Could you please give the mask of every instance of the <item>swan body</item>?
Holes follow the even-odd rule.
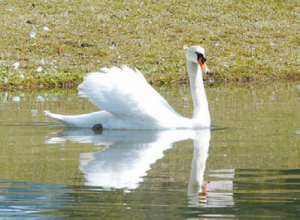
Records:
[[[87,114],[70,116],[55,114],[45,110],[45,114],[59,121],[65,126],[93,128],[96,125],[100,125],[104,129],[193,129],[210,127],[210,116],[202,76],[202,71],[206,73],[209,71],[206,65],[206,59],[203,48],[199,46],[193,46],[188,49],[186,56],[190,84],[194,106],[194,114],[192,119],[187,118],[180,115],[176,112],[160,94],[149,85],[140,71],[131,69],[127,66],[107,68],[102,68],[100,72],[89,73],[84,79],[83,83],[78,86],[79,92],[82,96],[88,97],[90,101],[103,110]]]

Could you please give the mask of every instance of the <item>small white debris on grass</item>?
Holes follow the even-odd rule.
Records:
[[[35,38],[36,37],[36,33],[35,32],[31,32],[30,35],[31,38]]]
[[[117,47],[114,45],[110,46],[109,45],[109,49],[113,50],[114,49]]]
[[[12,66],[14,69],[18,69],[18,68],[20,64],[19,62],[15,62]]]
[[[20,102],[20,97],[18,96],[14,96],[13,98],[12,96],[12,101],[15,102]]]
[[[50,29],[49,28],[45,26],[46,27],[43,27],[44,32],[45,31],[49,31]]]
[[[37,68],[36,72],[40,73],[41,71],[42,73],[42,69],[43,70],[41,66]]]
[[[44,100],[46,99],[42,96],[37,96],[36,100],[42,102],[46,101]]]
[[[188,45],[185,44],[183,47],[184,50],[189,48]]]

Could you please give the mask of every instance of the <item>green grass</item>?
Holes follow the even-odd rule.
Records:
[[[208,64],[212,73],[204,78],[220,81],[280,79],[285,78],[299,78],[299,38],[296,19],[297,0],[264,0],[242,1],[238,0],[174,1],[145,1],[133,0],[123,1],[79,0],[67,1],[59,0],[37,1],[31,1],[9,0],[0,0],[0,88],[41,86],[46,87],[70,86],[79,84],[88,72],[95,71],[104,66],[120,66],[124,64],[142,71],[149,82],[159,84],[186,83],[187,78],[183,45],[202,45],[206,50],[206,54],[209,59]],[[12,66],[16,61],[21,65],[15,70]],[[63,52],[59,56],[58,51],[59,46],[63,46]],[[40,74],[35,71],[40,66],[44,69]],[[37,34],[35,38],[30,38],[31,31]],[[44,31],[42,27],[48,27],[50,31]],[[32,24],[26,22],[30,20]]]

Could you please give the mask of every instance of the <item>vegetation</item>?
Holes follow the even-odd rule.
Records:
[[[92,0],[82,1],[76,0],[68,1],[56,0],[38,1],[0,0],[0,88],[43,86],[48,87],[55,87],[70,86],[79,84],[87,72],[98,71],[101,66],[120,66],[124,64],[142,71],[150,83],[161,84],[186,83],[187,79],[184,54],[185,55],[184,45],[202,45],[206,50],[208,61],[212,74],[205,77],[206,80],[224,81],[247,80],[259,80],[279,78],[294,78],[299,79],[299,69],[297,65],[299,46],[299,38],[297,34],[296,12],[297,0],[264,0],[242,1],[238,0],[194,1],[171,0],[150,1],[134,0],[122,1]]]

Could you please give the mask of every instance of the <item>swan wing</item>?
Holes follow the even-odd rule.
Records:
[[[161,95],[149,85],[140,71],[132,69],[126,66],[122,66],[122,68],[113,67],[111,68],[102,68],[100,72],[94,72],[89,74],[78,88],[81,94],[89,98],[91,102],[92,102],[99,107],[117,116],[124,118],[129,117],[127,118],[143,119],[158,120],[171,115],[177,114],[175,111]]]

